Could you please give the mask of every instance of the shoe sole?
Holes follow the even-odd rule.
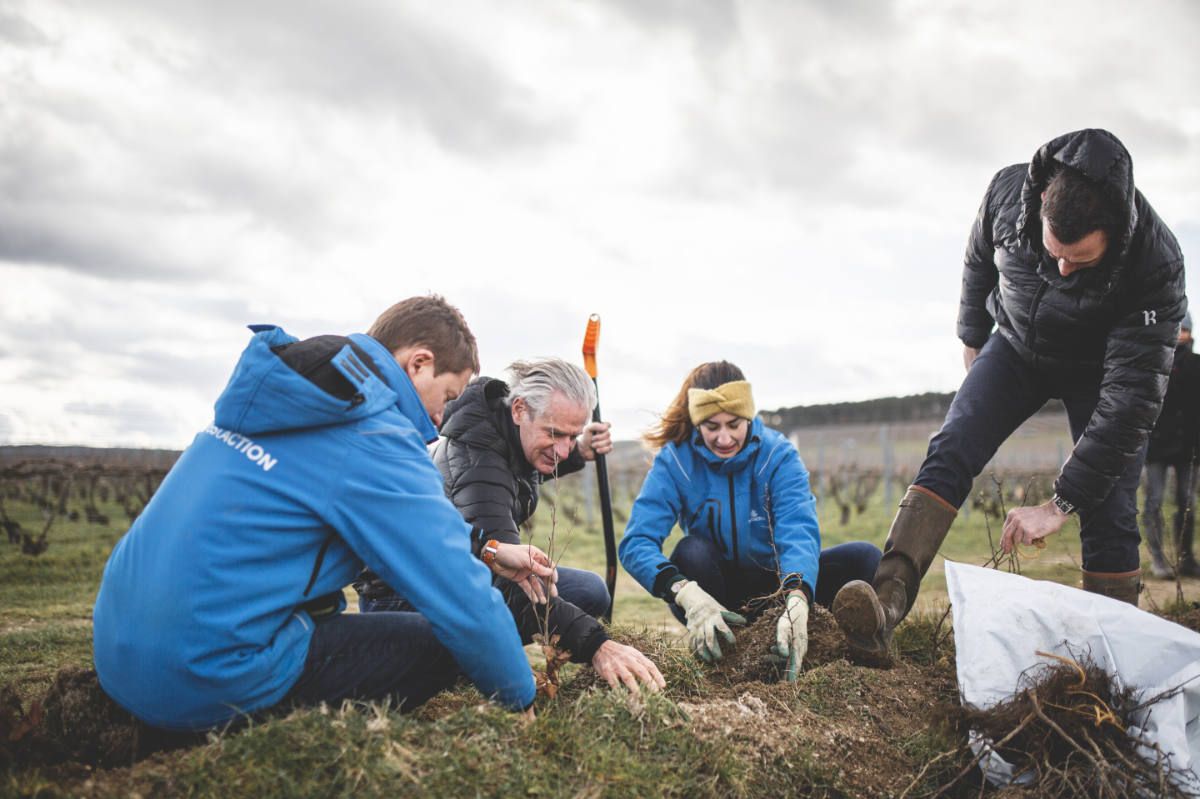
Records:
[[[856,580],[844,585],[836,595],[832,608],[833,615],[847,642],[854,649],[874,655],[887,655],[891,634],[886,628],[884,612],[873,587],[864,581]]]

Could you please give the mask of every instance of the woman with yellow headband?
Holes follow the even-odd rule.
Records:
[[[770,653],[785,667],[785,679],[796,680],[807,650],[807,615],[812,599],[828,607],[839,588],[848,581],[873,577],[881,555],[877,547],[865,542],[852,542],[821,551],[819,529],[807,471],[794,446],[780,433],[765,427],[756,414],[751,388],[740,369],[729,362],[705,363],[693,370],[657,425],[643,437],[658,453],[637,497],[619,549],[622,565],[645,588],[668,603],[674,616],[687,626],[690,646],[699,658],[709,662],[721,658],[720,637],[729,645],[735,640],[729,625],[744,625],[748,620],[734,611],[752,598],[782,592],[787,596]],[[664,557],[662,545],[677,523],[685,534],[669,558]]]

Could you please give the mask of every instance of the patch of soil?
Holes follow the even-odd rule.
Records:
[[[89,766],[111,767],[128,765],[152,753],[203,742],[204,735],[173,733],[152,729],[136,719],[112,700],[101,688],[94,670],[64,667],[59,673],[43,698],[32,702],[28,710],[23,709],[13,690],[6,686],[0,691],[0,763],[9,762],[24,766],[57,764],[67,762]]]
[[[896,796],[906,790],[931,756],[928,749],[910,745],[928,732],[933,707],[955,696],[954,672],[943,664],[921,667],[899,661],[889,670],[865,669],[840,658],[807,667],[796,683],[751,681],[740,684],[715,682],[707,698],[681,702],[696,736],[734,748],[750,762],[772,763],[789,769],[804,768],[833,781],[836,790],[852,796]]]
[[[734,684],[756,681],[771,683],[781,680],[785,664],[778,663],[769,653],[776,640],[776,625],[785,605],[780,601],[771,604],[760,611],[755,619],[746,627],[734,628],[735,642],[731,648],[722,643],[723,657],[712,668],[713,673]],[[847,644],[831,612],[822,606],[814,604],[810,609],[808,628],[809,644],[801,669],[807,670],[833,662],[842,661],[883,668],[889,667],[893,664],[890,657],[874,658],[851,649]]]

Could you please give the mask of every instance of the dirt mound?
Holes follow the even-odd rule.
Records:
[[[779,682],[783,674],[783,665],[774,660],[769,653],[776,640],[776,625],[784,607],[783,602],[775,602],[760,610],[750,625],[734,629],[735,643],[731,648],[722,645],[723,659],[713,666],[713,672],[733,684],[757,681],[767,683]],[[890,658],[871,658],[849,648],[830,611],[819,605],[813,605],[810,610],[808,628],[809,644],[802,668],[808,670],[834,662],[841,661],[877,667],[888,667],[893,664]]]
[[[0,690],[0,762],[17,762],[27,765],[69,762],[104,767],[124,766],[155,752],[203,742],[204,735],[172,733],[151,728],[136,719],[109,698],[100,686],[95,670],[76,668],[61,669],[44,697],[31,703],[28,711],[24,710],[14,691],[6,687]]]
[[[44,714],[43,733],[63,759],[105,766],[130,764],[137,754],[140,724],[107,696],[101,688],[95,670],[63,669],[58,674],[43,701]]]

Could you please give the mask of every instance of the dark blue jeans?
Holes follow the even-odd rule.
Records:
[[[685,577],[698,583],[703,590],[728,609],[735,610],[752,598],[771,594],[781,587],[778,571],[763,569],[756,565],[733,565],[710,540],[696,536],[683,536],[669,558]],[[852,580],[870,581],[874,575],[881,557],[879,548],[867,542],[852,542],[825,549],[820,554],[815,601],[828,608],[839,589]],[[683,610],[673,603],[668,603],[671,611],[681,623],[687,623]]]
[[[1072,440],[1079,441],[1099,401],[1100,372],[1068,374],[1039,370],[1027,364],[1001,334],[994,333],[976,358],[953,401],[940,431],[931,439],[926,458],[914,483],[928,489],[958,508],[967,500],[975,478],[980,474],[1004,441],[1051,398],[1060,398],[1066,407]],[[1145,455],[1144,446],[1100,505],[1089,511],[1080,511],[1083,570],[1095,572],[1127,572],[1139,567],[1136,493]]]
[[[592,617],[598,618],[607,610],[609,602],[607,587],[600,576],[589,571],[559,566],[558,571],[557,589],[561,600],[571,603]],[[497,577],[493,582],[501,592],[514,619],[524,644],[531,643],[533,635],[540,631],[540,619],[525,593],[510,581]],[[359,597],[359,610],[364,613],[373,613],[381,611],[414,611],[413,607],[401,596],[394,595],[373,600]]]
[[[307,705],[325,702],[336,704],[344,700],[375,700],[390,699],[403,710],[410,711],[455,683],[461,672],[453,656],[438,640],[428,620],[416,612],[382,612],[369,614],[344,613],[318,619],[302,673],[281,704]]]

